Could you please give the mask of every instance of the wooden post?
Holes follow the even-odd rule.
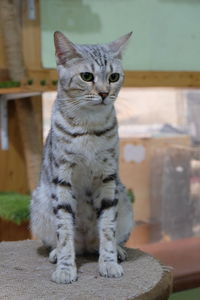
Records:
[[[42,103],[41,96],[23,99],[19,99],[15,101],[15,123],[19,130],[18,135],[20,135],[20,141],[14,139],[14,148],[11,150],[15,151],[19,142],[21,148],[22,146],[23,159],[25,159],[26,173],[28,177],[28,187],[24,190],[32,191],[36,186],[38,180],[42,149]],[[6,51],[7,62],[10,79],[16,81],[23,80],[26,76],[26,68],[24,62],[22,35],[22,28],[21,23],[23,15],[22,12],[22,5],[20,5],[20,1],[12,0],[0,0],[0,12],[1,26],[3,30],[3,34]],[[12,185],[6,184],[6,190],[13,190]],[[15,138],[12,131],[10,133],[10,139]],[[6,173],[6,169],[2,169],[2,175]],[[20,191],[20,186],[16,187],[16,191]],[[12,144],[13,140],[9,142]],[[4,158],[7,154],[3,155]],[[11,121],[9,117],[9,123]],[[11,127],[13,131],[15,129]],[[13,162],[15,166],[17,164]],[[18,169],[17,172],[21,172]]]
[[[8,117],[9,121],[8,125],[9,145],[9,149],[6,151],[0,150],[0,191],[9,191],[18,192],[23,194],[27,194],[30,191],[28,181],[27,174],[26,161],[24,153],[24,148],[22,143],[22,139],[19,128],[19,124],[17,121],[17,114],[16,110],[15,101],[8,101]]]
[[[31,98],[16,100],[16,105],[17,117],[23,146],[26,163],[27,172],[29,187],[31,191],[36,187],[38,180],[40,169],[41,158],[42,148],[42,115],[41,96],[31,97]]]
[[[23,79],[25,75],[25,69],[23,57],[22,46],[22,38],[20,22],[19,15],[17,11],[17,5],[16,1],[12,0],[9,1],[5,0],[0,0],[0,14],[1,26],[3,30],[3,34],[6,50],[7,64],[9,72],[10,78],[17,81]]]

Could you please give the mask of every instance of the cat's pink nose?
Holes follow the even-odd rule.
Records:
[[[104,92],[99,92],[100,97],[101,95],[102,100],[104,100],[108,95],[108,93]]]

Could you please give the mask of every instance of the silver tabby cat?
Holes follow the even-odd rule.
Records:
[[[128,238],[133,226],[132,206],[123,185],[121,184],[118,173],[118,129],[114,104],[124,79],[124,75],[121,64],[122,52],[130,37],[130,33],[111,43],[99,45],[78,45],[73,43],[60,32],[55,32],[54,36],[58,74],[58,94],[53,108],[50,133],[47,138],[44,152],[43,161],[39,185],[33,193],[31,205],[31,225],[33,234],[42,240],[44,244],[53,248],[48,259],[53,263],[57,263],[56,269],[52,276],[53,281],[59,283],[70,283],[77,280],[77,269],[75,261],[75,254],[99,252],[99,274],[106,277],[119,277],[123,275],[123,268],[118,262],[118,258],[124,261],[126,254],[121,246]]]

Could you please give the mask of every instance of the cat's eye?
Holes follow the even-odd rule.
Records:
[[[92,73],[88,72],[82,72],[84,73],[80,73],[81,78],[85,81],[90,82],[92,82],[94,79],[94,75]]]
[[[117,82],[119,80],[120,74],[118,73],[112,73],[109,78],[109,82]]]

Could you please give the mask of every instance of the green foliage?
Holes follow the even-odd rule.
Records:
[[[0,82],[0,88],[7,88],[14,87],[18,87],[22,84],[18,81],[3,81],[5,82]]]
[[[52,84],[55,85],[57,85],[58,80],[57,82],[57,80],[52,80]]]
[[[11,221],[19,225],[20,223],[29,219],[29,212],[30,196],[28,195],[22,195],[17,193],[11,192],[0,192],[0,218],[10,221]]]
[[[46,84],[46,80],[41,80],[40,83],[40,85],[45,86]]]
[[[128,196],[130,200],[131,203],[134,203],[135,201],[135,197],[134,192],[130,189],[128,189]]]
[[[32,85],[33,84],[33,80],[31,79],[30,79],[27,81],[28,85]]]

